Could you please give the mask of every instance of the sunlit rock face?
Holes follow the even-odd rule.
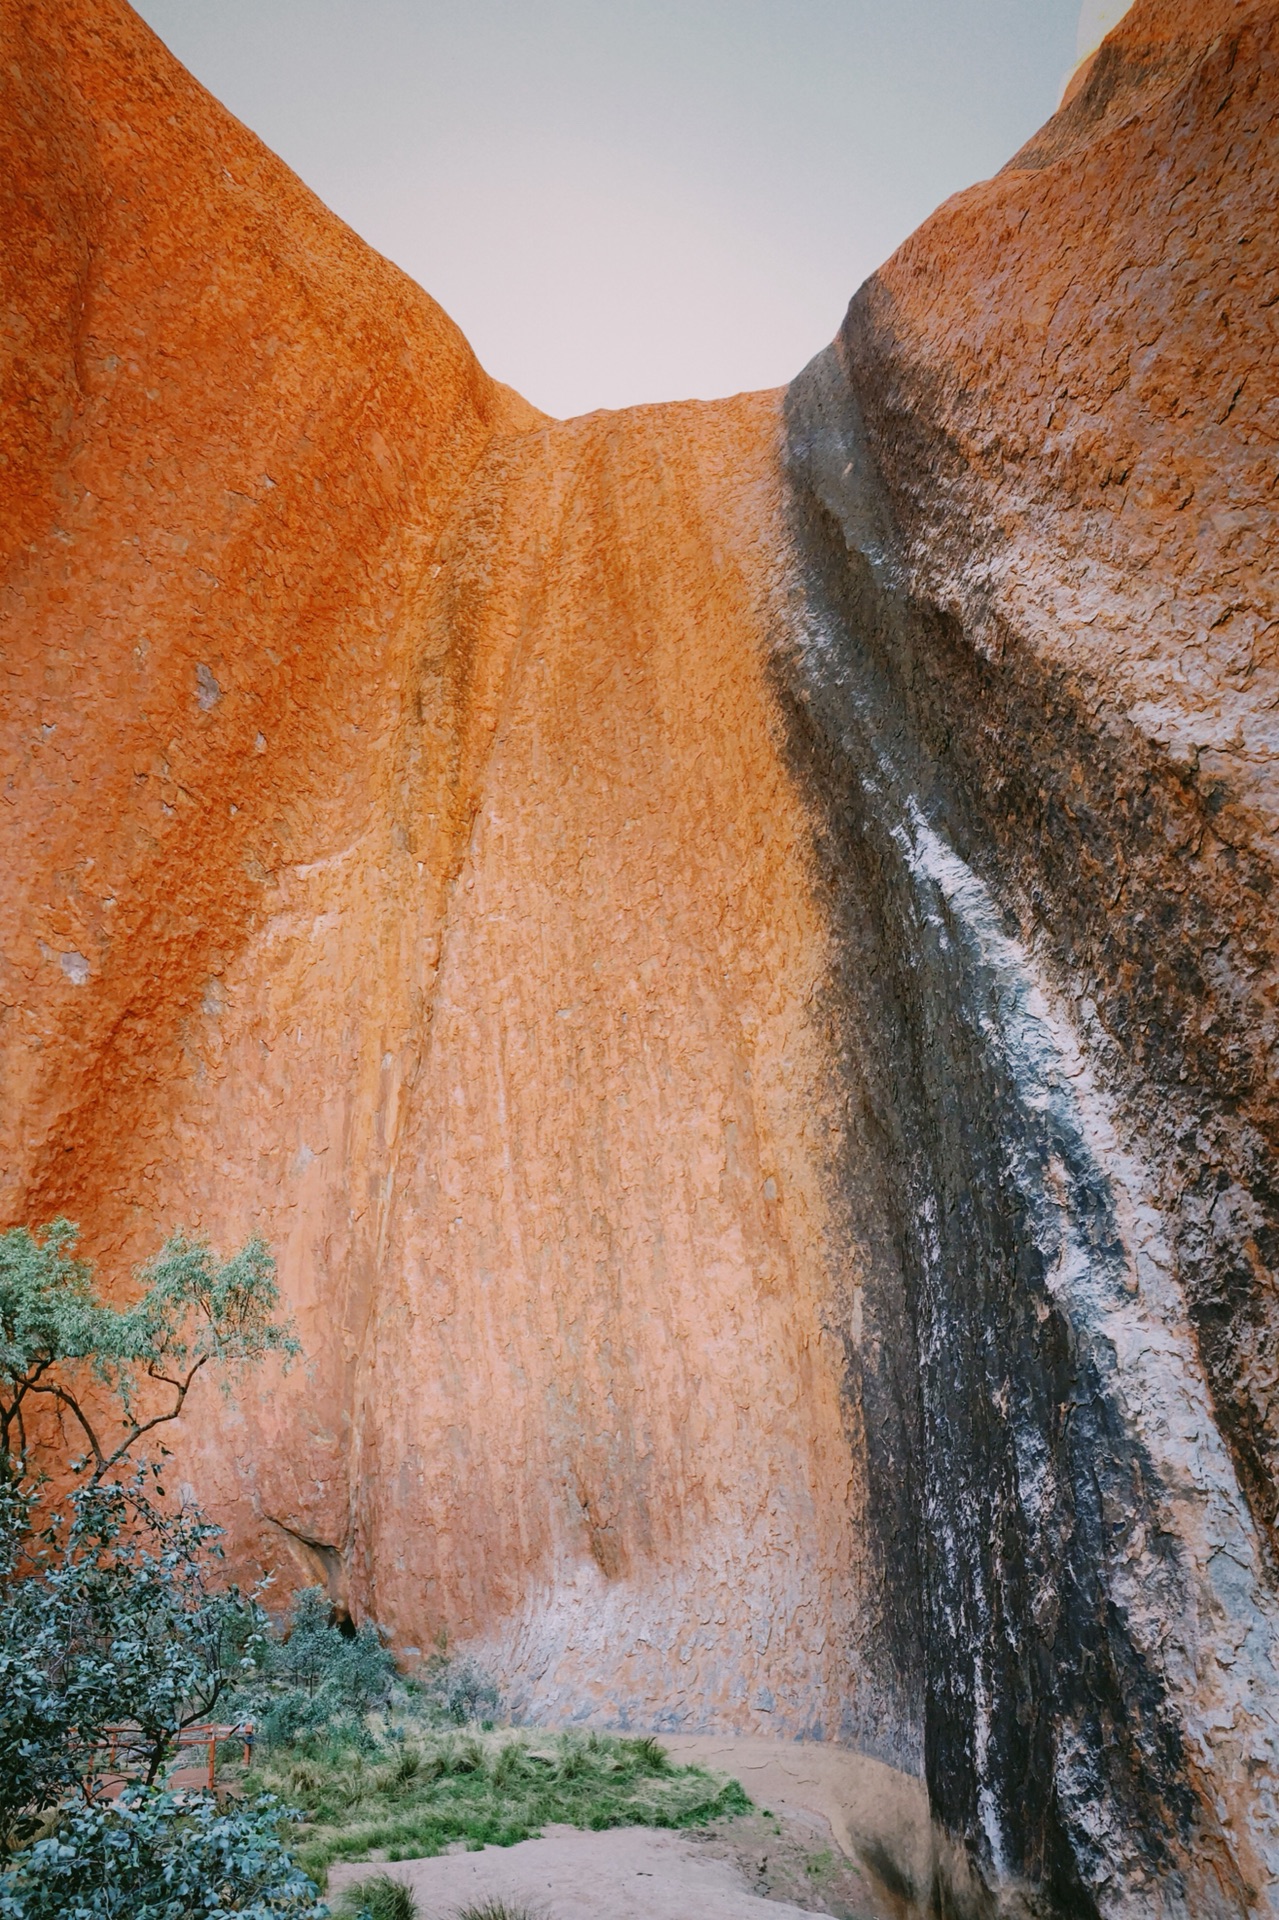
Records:
[[[515,1710],[540,1718],[842,1738],[926,1776],[934,1808],[1005,1897],[1058,1913],[1235,1915],[1276,1910],[1274,805],[1275,10],[1138,2],[1050,125],[999,177],[950,203],[856,296],[839,338],[785,393],[549,422],[486,377],[439,308],[346,230],[176,65],[121,0],[60,0],[3,14],[3,506],[3,1210],[14,1221],[70,1214],[114,1273],[180,1223],[227,1247],[256,1229],[273,1244],[307,1364],[198,1401],[179,1440],[181,1474],[226,1524],[234,1555],[385,1623],[408,1658],[444,1630],[499,1670]]]
[[[95,1251],[122,1271],[179,1221],[228,1246],[257,1229],[271,1242],[308,1360],[290,1374],[204,1395],[181,1438],[183,1475],[226,1522],[237,1559],[328,1582],[336,1600],[427,1650],[441,1631],[481,1647],[525,1713],[882,1738],[887,1753],[911,1750],[862,1645],[857,1410],[845,1391],[844,1253],[830,1237],[820,1169],[832,1126],[816,1008],[830,945],[768,665],[769,593],[785,547],[779,397],[553,424],[490,382],[438,307],[348,232],[188,78],[124,5],[67,3],[5,14],[9,306],[5,585],[5,1211],[11,1219],[77,1218]]]

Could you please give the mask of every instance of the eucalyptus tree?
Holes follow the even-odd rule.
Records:
[[[227,1383],[273,1354],[290,1361],[299,1344],[280,1318],[272,1255],[257,1238],[223,1261],[201,1240],[174,1234],[117,1303],[103,1297],[70,1223],[60,1220],[37,1232],[19,1227],[0,1236],[0,1836],[11,1847],[69,1804],[93,1805],[99,1797],[100,1757],[108,1741],[126,1746],[131,1767],[150,1788],[187,1727],[205,1720],[254,1662],[265,1624],[256,1592],[246,1595],[220,1577],[219,1531],[193,1506],[166,1498],[162,1431],[180,1416],[196,1378],[207,1369]]]

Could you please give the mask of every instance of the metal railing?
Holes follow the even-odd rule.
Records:
[[[164,1738],[171,1747],[173,1763],[191,1749],[207,1748],[207,1782],[210,1792],[216,1788],[217,1749],[224,1741],[235,1740],[242,1742],[245,1767],[251,1763],[255,1732],[254,1722],[246,1721],[232,1724],[196,1723],[166,1734]],[[90,1754],[89,1777],[91,1781],[101,1773],[128,1778],[131,1764],[135,1769],[153,1755],[155,1740],[136,1727],[118,1726],[105,1728],[103,1739],[95,1743]],[[98,1756],[105,1756],[105,1765],[100,1765]]]

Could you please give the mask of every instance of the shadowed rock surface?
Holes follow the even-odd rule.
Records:
[[[1277,1910],[1275,734],[1279,18],[1273,5],[1138,0],[1047,128],[999,176],[950,202],[856,295],[839,338],[782,394],[548,421],[487,378],[439,308],[346,230],[176,64],[121,0],[0,11],[3,770],[0,1019],[6,1219],[78,1218],[91,1251],[123,1272],[178,1221],[227,1246],[256,1229],[272,1242],[309,1365],[191,1415],[179,1467],[228,1527],[236,1557],[327,1583],[336,1606],[385,1621],[406,1651],[446,1630],[506,1675],[514,1707],[532,1717],[843,1741],[925,1778],[933,1811],[1005,1899],[1064,1914],[1234,1915]]]

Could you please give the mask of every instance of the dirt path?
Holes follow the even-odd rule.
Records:
[[[927,1805],[921,1783],[866,1757],[828,1746],[713,1736],[670,1736],[663,1742],[681,1765],[695,1762],[739,1779],[758,1809],[750,1816],[686,1833],[634,1828],[594,1833],[561,1826],[548,1827],[542,1837],[513,1846],[382,1865],[340,1865],[330,1872],[330,1892],[382,1870],[413,1888],[424,1920],[449,1920],[463,1907],[489,1899],[527,1910],[542,1920],[782,1920],[819,1913],[841,1920],[890,1920],[904,1910],[889,1889],[927,1885],[932,1857]]]
[[[506,1848],[490,1847],[475,1853],[459,1853],[371,1868],[367,1865],[335,1867],[330,1875],[330,1898],[343,1886],[381,1870],[413,1888],[423,1920],[449,1920],[466,1906],[496,1899],[543,1920],[689,1920],[803,1920],[817,1908],[778,1901],[754,1892],[740,1863],[718,1854],[689,1835],[633,1827],[598,1833],[557,1826],[548,1828],[543,1837]],[[877,1909],[865,1906],[850,1920],[877,1920]]]
[[[801,1812],[821,1818],[848,1859],[890,1862],[895,1877],[926,1886],[933,1863],[933,1834],[924,1782],[876,1760],[839,1746],[714,1735],[663,1736],[663,1744],[680,1764],[696,1763],[738,1779],[757,1806],[782,1814]]]

